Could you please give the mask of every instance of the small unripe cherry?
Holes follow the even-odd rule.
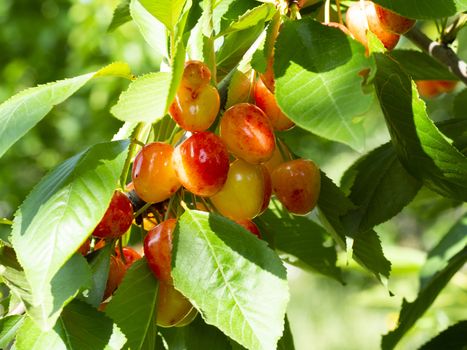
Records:
[[[211,74],[210,70],[207,65],[200,61],[193,60],[185,62],[185,65],[183,74],[181,84],[188,86],[194,89],[198,89],[201,87],[209,84],[211,78]]]
[[[273,128],[269,120],[262,110],[252,104],[246,103],[242,103],[229,108],[222,117],[220,125],[220,135],[230,152],[234,154],[237,158],[241,158],[250,163],[257,164],[264,162],[271,158],[275,148],[275,138]]]
[[[400,35],[404,34],[410,30],[414,26],[416,21],[400,15],[376,4],[373,4],[380,23],[383,28],[387,31]]]
[[[302,159],[298,159],[283,163],[276,168],[271,175],[273,191],[279,200],[286,208],[290,213],[301,215],[307,215],[316,205],[319,197],[320,189],[320,173],[319,169],[314,162]]]
[[[171,284],[173,283],[171,275],[172,240],[173,234],[176,224],[176,219],[168,219],[159,224],[148,232],[144,240],[144,253],[148,264],[153,273],[160,282]]]
[[[291,128],[296,124],[288,118],[282,111],[278,105],[276,99],[274,95],[266,86],[261,79],[258,79],[255,85],[254,90],[255,104],[264,112],[271,122],[273,129],[283,131]]]
[[[211,197],[212,202],[216,208],[221,214],[234,220],[252,219],[258,215],[267,208],[271,195],[271,183],[269,174],[267,170],[264,166],[251,164],[240,159],[231,163],[226,183],[218,193]]]
[[[94,230],[92,235],[102,238],[117,238],[124,234],[131,226],[133,219],[133,210],[131,202],[126,195],[119,191],[115,191],[111,200],[110,204],[101,220]]]
[[[220,190],[226,181],[229,168],[229,160],[227,150],[222,140],[214,134],[209,132],[200,132],[192,135],[175,148],[172,159],[173,165],[179,180],[183,186],[195,195],[204,196],[211,196]]]
[[[132,180],[135,191],[141,199],[147,202],[160,202],[170,197],[178,190],[181,185],[172,166],[172,161],[173,147],[168,144],[160,142],[154,142],[144,146],[135,158],[132,170]]]
[[[261,235],[260,231],[256,224],[253,221],[249,220],[238,220],[237,223],[242,226],[253,234],[260,239],[262,238]]]
[[[122,281],[125,275],[127,269],[125,265],[121,259],[116,257],[112,255],[110,258],[110,263],[108,276],[106,286],[104,293],[103,300],[104,300],[111,296],[118,287]]]
[[[159,286],[157,302],[157,314],[156,322],[158,326],[165,327],[171,327],[175,326],[179,323],[185,321],[192,311],[194,306],[186,298],[171,285],[161,282]]]

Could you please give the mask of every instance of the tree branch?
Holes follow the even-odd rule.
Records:
[[[467,63],[460,59],[450,47],[437,42],[433,41],[418,29],[415,27],[405,34],[408,39],[424,51],[436,59],[441,63],[447,66],[451,72],[457,76],[462,82],[467,85]]]

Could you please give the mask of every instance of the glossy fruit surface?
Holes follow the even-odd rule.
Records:
[[[253,164],[258,164],[266,161],[272,157],[275,147],[275,138],[272,126],[268,118],[261,109],[254,105],[247,103],[242,103],[229,108],[224,114],[221,120],[220,127],[220,135],[227,147],[229,151],[237,157]]]
[[[223,188],[215,195],[210,198],[216,208],[221,214],[234,220],[238,220],[251,219],[258,215],[268,205],[271,194],[271,184],[269,174],[263,165],[254,165],[239,159],[233,162],[230,166],[227,180]]]
[[[131,226],[133,219],[133,210],[131,202],[126,195],[119,191],[115,191],[110,203],[103,217],[92,233],[93,236],[104,238],[117,238],[124,234]]]
[[[282,111],[278,105],[276,99],[274,95],[266,86],[261,79],[258,79],[255,85],[254,92],[254,96],[256,105],[264,112],[271,122],[272,125],[275,130],[285,130],[289,129],[295,125]]]
[[[275,168],[284,162],[289,160],[291,159],[291,155],[287,147],[282,141],[278,140],[278,143],[272,157],[266,162],[263,164],[271,175]],[[286,157],[284,160],[284,156]]]
[[[129,247],[123,247],[122,249],[125,260],[124,264],[127,270],[135,261],[141,259],[141,255],[135,250]],[[121,259],[120,249],[118,247],[115,249],[116,257],[119,259],[123,261],[123,259]]]
[[[105,290],[104,292],[104,296],[103,300],[107,299],[111,295],[112,295],[117,288],[120,284],[126,272],[126,268],[125,265],[121,259],[116,257],[112,255],[110,258],[110,264],[108,277]]]
[[[261,234],[259,229],[255,223],[253,221],[249,220],[237,220],[239,221],[235,221],[242,226],[256,236],[261,239]]]
[[[386,49],[391,50],[396,46],[399,40],[399,35],[387,31],[382,28],[373,5],[368,1],[364,1],[363,7],[360,1],[351,4],[346,13],[346,21],[347,27],[356,40],[363,44],[368,51],[368,44],[367,33],[368,29],[372,31],[384,45]]]
[[[178,90],[175,98],[169,109],[169,113],[176,123],[186,130],[194,132],[203,131],[209,128],[215,120],[219,111],[220,103],[220,99],[219,94],[216,88],[210,85],[206,85],[196,89],[194,89],[188,86],[181,85]]]
[[[159,224],[147,233],[144,242],[144,254],[147,260],[149,266],[158,280],[164,283],[172,284],[171,269],[172,235],[176,225],[176,219],[168,219]]]
[[[226,181],[229,168],[229,160],[227,150],[222,140],[214,134],[209,132],[200,132],[191,136],[175,148],[173,155],[173,165],[179,180],[185,188],[196,195],[203,196],[211,196],[220,190]]]
[[[159,285],[157,305],[157,317],[156,321],[158,326],[165,327],[171,327],[183,321],[192,311],[193,307],[189,300],[187,299],[171,285],[164,283],[160,283]]]
[[[380,23],[383,28],[387,31],[397,34],[403,34],[410,30],[414,26],[416,21],[400,15],[382,7],[376,4],[373,4]]]
[[[453,91],[456,85],[457,85],[457,81],[433,80],[420,80],[416,82],[417,88],[419,93],[422,97],[429,98],[434,98],[443,93],[447,93]]]
[[[286,207],[288,211],[295,214],[304,215],[309,213],[316,205],[319,197],[320,189],[320,172],[318,167],[312,161],[300,159],[284,162],[276,168],[271,175],[273,191],[282,204]]]
[[[175,193],[181,185],[177,177],[174,169],[172,165],[172,160],[173,148],[171,145],[159,142],[154,142],[144,146],[135,158],[132,170],[132,180],[135,191],[141,199],[147,202],[159,202],[167,199]]]
[[[181,85],[189,86],[190,88],[195,89],[205,86],[209,84],[211,79],[211,73],[207,65],[200,61],[190,60],[185,63],[185,65],[181,83]]]

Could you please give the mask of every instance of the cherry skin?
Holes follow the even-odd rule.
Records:
[[[173,284],[171,273],[172,240],[173,234],[176,224],[176,219],[168,219],[159,224],[148,232],[144,240],[144,254],[147,260],[149,266],[153,273],[160,282],[169,284]]]
[[[125,262],[124,262],[126,270],[128,270],[134,262],[140,259],[141,259],[141,255],[135,250],[129,247],[123,247],[122,249],[125,260]],[[115,248],[116,257],[119,259],[123,261],[121,257],[120,248]]]
[[[234,220],[240,220],[251,219],[260,214],[268,205],[271,195],[271,183],[269,174],[264,166],[260,165],[254,165],[239,159],[233,162],[230,167],[227,180],[223,188],[215,195],[210,198],[216,208],[221,214]]]
[[[186,319],[190,314],[194,308],[192,304],[179,292],[171,285],[161,282],[159,286],[157,304],[157,313],[156,322],[158,326],[165,327],[171,327],[176,325],[181,322],[186,321]]]
[[[238,220],[237,223],[242,226],[253,234],[260,239],[262,238],[261,235],[260,231],[256,224],[253,221],[249,220]]]
[[[147,202],[160,202],[170,197],[178,190],[181,185],[177,177],[174,169],[172,165],[172,161],[173,147],[169,144],[158,142],[154,142],[144,146],[135,158],[132,171],[132,180],[135,191],[141,199]]]
[[[392,50],[398,43],[400,36],[396,34],[387,31],[382,28],[374,7],[369,1],[365,1],[363,7],[361,2],[354,2],[348,9],[346,15],[346,21],[347,27],[356,40],[363,44],[368,52],[368,44],[367,33],[368,29],[376,35],[383,44],[387,50]]]
[[[282,131],[292,128],[295,124],[284,114],[278,105],[274,95],[266,86],[260,78],[255,85],[254,91],[255,103],[267,116],[269,118],[274,129]]]
[[[456,81],[436,80],[421,80],[416,82],[417,88],[420,96],[427,98],[434,98],[443,93],[448,93],[455,89],[457,83]]]
[[[274,56],[270,56],[267,62],[267,67],[265,73],[261,74],[260,78],[269,90],[274,93],[275,89],[275,79],[273,67],[274,60]]]
[[[110,264],[108,276],[105,290],[103,300],[105,300],[113,294],[120,284],[123,279],[127,269],[125,265],[121,259],[116,257],[112,255],[110,258]]]
[[[90,249],[91,242],[88,238],[78,249],[78,253],[79,253],[84,256],[88,253]]]
[[[275,150],[272,157],[266,162],[262,164],[266,167],[270,175],[275,169],[275,168],[284,162],[291,159],[291,155],[290,152],[287,147],[282,141],[278,140],[278,145]],[[286,157],[284,160],[284,156]]]
[[[119,191],[115,191],[111,200],[110,204],[101,220],[94,230],[92,235],[102,238],[117,238],[124,234],[131,226],[133,219],[133,208],[131,202],[126,195]]]
[[[272,157],[275,147],[275,138],[272,125],[263,111],[254,105],[247,103],[242,103],[229,108],[224,114],[221,120],[220,127],[220,136],[225,143],[229,151],[239,158],[253,164],[258,164],[266,161]]]
[[[376,4],[373,4],[380,23],[383,28],[387,31],[397,34],[401,35],[407,32],[414,26],[416,21],[402,16]]]
[[[188,86],[194,89],[198,89],[209,84],[211,79],[211,73],[209,67],[202,62],[194,60],[190,60],[185,63],[184,70],[181,82],[181,85]]]
[[[290,213],[301,215],[307,215],[316,205],[319,197],[320,189],[320,172],[318,167],[311,161],[302,159],[298,159],[283,163],[276,168],[271,175],[273,191],[279,200],[286,208]]]
[[[179,180],[186,189],[196,195],[203,196],[211,196],[220,190],[226,181],[229,168],[229,161],[227,149],[221,139],[213,133],[207,132],[200,132],[191,136],[175,148],[172,159],[174,168]]]

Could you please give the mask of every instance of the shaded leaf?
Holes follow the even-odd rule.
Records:
[[[18,330],[22,325],[24,321],[25,317],[24,315],[14,315],[10,316],[7,316],[1,319],[0,320],[0,348],[5,349],[14,339]]]
[[[172,273],[175,287],[185,295],[202,314],[207,323],[214,325],[242,345],[250,349],[274,349],[283,331],[285,311],[289,296],[285,269],[277,255],[260,240],[245,229],[225,218],[215,214],[187,210],[180,218],[174,234],[172,265]]]
[[[467,1],[463,0],[445,0],[441,1],[437,0],[423,0],[425,1],[413,0],[398,1],[388,0],[374,0],[374,2],[399,14],[410,18],[421,19],[434,19],[452,16],[458,12],[467,11]]]
[[[459,93],[455,96],[453,110],[455,119],[456,118],[458,118],[467,119],[467,89],[464,89]]]
[[[248,10],[234,21],[230,22],[230,24],[225,30],[221,31],[218,35],[225,35],[232,32],[236,31],[240,31],[248,28],[256,26],[258,23],[265,22],[271,19],[275,12],[275,6],[267,3]]]
[[[419,350],[427,350],[450,349],[464,349],[467,345],[467,341],[466,337],[467,331],[467,320],[463,320],[451,326],[423,345]]]
[[[111,22],[108,28],[108,31],[111,32],[131,20],[129,5],[130,4],[130,0],[121,0],[120,2],[115,9],[112,18]]]

